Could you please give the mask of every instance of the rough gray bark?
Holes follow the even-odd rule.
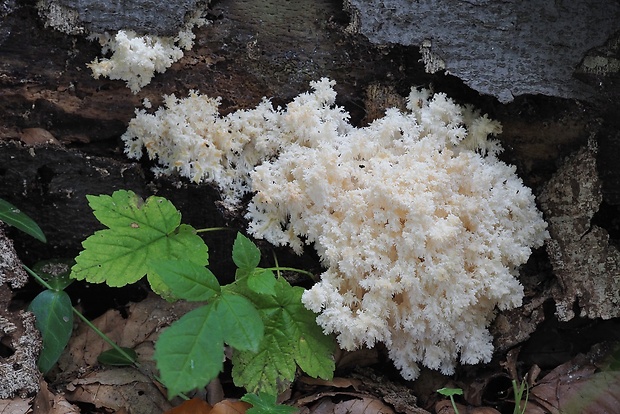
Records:
[[[607,73],[618,74],[618,56],[587,55],[591,49],[601,46],[619,30],[620,4],[614,0],[585,0],[552,2],[544,0],[528,1],[491,1],[485,0],[465,1],[422,0],[413,2],[409,0],[390,0],[379,2],[368,0],[347,0],[354,16],[352,29],[360,32],[376,44],[397,44],[421,47],[428,72],[443,70],[461,79],[468,85],[479,92],[495,96],[502,102],[511,102],[517,95],[538,94],[570,98],[592,99],[601,92],[597,88],[574,78],[576,67],[582,73]]]
[[[569,158],[566,162],[546,185],[539,199],[547,218],[552,239],[547,242],[546,246],[554,271],[559,283],[553,290],[553,296],[556,302],[556,314],[561,321],[568,321],[576,316],[607,319],[620,316],[620,253],[616,247],[610,244],[609,235],[606,230],[592,223],[592,219],[599,209],[602,201],[601,182],[596,170],[596,144],[593,143]],[[579,314],[574,314],[575,304],[579,305]]]
[[[47,25],[54,27],[68,34],[101,33],[122,30],[132,30],[139,34],[146,34],[164,36],[172,36],[179,32],[185,21],[194,11],[197,7],[199,0],[176,0],[171,2],[151,0],[109,0],[105,1],[91,0],[40,0],[37,5]]]
[[[12,294],[9,285],[13,288],[22,287],[27,281],[27,277],[21,266],[21,262],[17,256],[10,239],[5,236],[3,226],[0,225],[0,337],[3,347],[10,350],[11,354],[0,357],[0,399],[7,399],[19,394],[23,399],[29,394],[38,390],[40,375],[37,366],[37,359],[42,345],[39,333],[35,327],[35,319],[33,313],[22,311],[10,311],[9,306]]]

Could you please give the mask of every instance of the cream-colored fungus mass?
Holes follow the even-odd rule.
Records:
[[[468,107],[459,106],[443,94],[412,89],[406,112],[388,108],[384,117],[361,129],[349,124],[347,112],[335,105],[334,81],[323,79],[312,83],[313,92],[301,94],[283,109],[274,109],[266,99],[255,109],[236,112],[222,118],[217,113],[217,100],[193,93],[186,99],[167,97],[164,107],[151,114],[140,110],[124,136],[129,156],[140,157],[143,148],[162,164],[161,174],[175,171],[196,181],[211,181],[220,188],[226,205],[235,206],[244,194],[253,194],[247,212],[250,233],[277,245],[289,245],[300,254],[305,244],[313,244],[327,270],[303,298],[304,305],[318,314],[317,322],[328,333],[335,333],[341,348],[351,350],[383,342],[405,379],[417,378],[419,364],[451,374],[457,361],[471,364],[490,360],[493,350],[488,326],[496,310],[520,306],[524,290],[516,278],[519,266],[527,261],[532,249],[541,246],[548,235],[541,213],[537,210],[533,194],[515,173],[515,168],[497,159],[501,146],[487,137],[501,132],[500,125]]]
[[[184,54],[184,50],[188,51],[192,48],[195,36],[192,31],[194,27],[199,27],[206,24],[206,20],[199,17],[200,13],[196,13],[175,37],[140,35],[131,30],[121,30],[114,34],[105,33],[101,34],[92,34],[88,37],[92,40],[98,40],[102,47],[102,53],[111,53],[111,57],[97,58],[87,65],[92,71],[95,80],[102,76],[115,80],[125,80],[128,88],[136,95],[144,86],[148,85],[156,73],[163,73],[174,63],[182,58]]]

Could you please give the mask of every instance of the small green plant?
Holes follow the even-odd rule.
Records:
[[[110,365],[137,365],[137,355],[134,350],[120,347],[96,327],[80,312],[72,306],[70,298],[64,289],[73,282],[69,277],[70,271],[70,266],[67,261],[53,260],[38,263],[34,266],[34,270],[24,265],[25,270],[46,289],[34,298],[28,308],[36,316],[36,327],[41,333],[43,345],[37,363],[39,369],[44,375],[53,367],[68,344],[72,333],[74,314],[79,318],[113,348],[104,352],[98,357],[99,362]]]
[[[515,404],[513,414],[525,414],[528,401],[529,397],[529,388],[526,380],[524,379],[519,385],[516,380],[512,380],[512,384],[514,396]],[[523,402],[523,395],[525,392],[525,399]]]
[[[459,414],[459,412],[454,399],[454,395],[463,395],[463,390],[459,388],[444,388],[438,389],[437,392],[442,395],[447,396],[450,398],[452,405],[455,414]]]
[[[68,343],[72,333],[73,325],[73,309],[69,295],[63,290],[73,282],[69,278],[70,266],[55,262],[53,267],[66,269],[58,271],[45,269],[52,264],[39,264],[34,267],[42,276],[36,272],[26,267],[25,268],[45,289],[36,296],[27,308],[36,316],[36,327],[40,331],[43,345],[37,363],[39,369],[44,375],[53,367]]]
[[[293,380],[298,366],[310,376],[328,379],[334,374],[333,340],[325,335],[315,322],[315,315],[301,304],[302,288],[292,286],[283,278],[273,273],[287,268],[258,268],[261,257],[260,250],[245,236],[238,234],[233,246],[233,260],[237,268],[235,282],[222,287],[208,267],[208,248],[198,233],[209,229],[197,230],[181,222],[181,215],[167,199],[153,196],[144,201],[131,191],[120,190],[111,195],[87,196],[96,218],[108,228],[98,231],[83,242],[84,249],[77,258],[70,277],[98,283],[104,282],[111,286],[121,286],[135,282],[145,275],[154,291],[169,300],[181,299],[206,303],[182,317],[163,332],[156,344],[155,357],[161,378],[171,397],[205,385],[219,374],[223,366],[225,343],[233,348],[233,377],[235,384],[258,396],[276,396],[286,383]]]
[[[53,366],[68,343],[72,331],[73,317],[71,300],[64,290],[71,282],[67,275],[70,267],[66,266],[67,272],[54,275],[50,272],[45,274],[47,280],[43,279],[27,268],[25,269],[38,280],[46,289],[37,295],[27,309],[35,314],[37,327],[41,333],[43,346],[37,362],[39,370],[43,373],[47,373]],[[15,227],[42,242],[46,242],[46,237],[37,223],[19,209],[7,201],[0,199],[0,220]]]
[[[523,380],[519,385],[516,380],[512,380],[512,384],[514,396],[515,404],[513,411],[513,414],[525,414],[529,395],[529,389],[525,380]],[[454,395],[463,395],[463,390],[460,388],[442,388],[436,391],[442,395],[447,396],[450,398],[452,405],[455,414],[459,414],[459,412],[454,399]],[[525,392],[525,401],[523,401],[523,395]],[[520,406],[523,404],[523,407]]]
[[[137,356],[134,350],[119,347],[89,321],[76,309],[72,306],[70,298],[64,289],[72,283],[69,275],[72,261],[52,260],[36,263],[33,270],[24,265],[24,269],[46,289],[36,296],[27,308],[36,316],[36,326],[42,337],[42,348],[37,361],[38,368],[45,375],[55,364],[69,342],[72,332],[74,314],[84,321],[87,325],[112,346],[112,350],[104,352],[100,357],[101,363],[118,363],[122,361],[123,365],[135,363]],[[38,224],[16,207],[0,198],[0,220],[19,229],[45,243],[47,239]]]

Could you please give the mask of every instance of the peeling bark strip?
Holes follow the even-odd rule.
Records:
[[[23,398],[38,391],[40,374],[37,365],[37,359],[42,345],[39,332],[35,327],[35,318],[33,313],[21,311],[17,313],[11,313],[6,317],[0,314],[0,336],[9,338],[11,347],[15,350],[11,356],[0,361],[0,399],[6,399],[18,395]],[[4,285],[0,290],[8,290]],[[0,296],[5,294],[0,292]]]
[[[458,77],[475,90],[495,96],[502,102],[506,103],[523,94],[539,94],[569,98],[591,98],[596,91],[573,77],[573,73],[590,49],[601,45],[617,30],[620,19],[620,4],[616,1],[585,0],[552,2],[545,0],[525,1],[468,1],[448,2],[440,0],[388,0],[380,2],[369,0],[346,0],[353,14],[352,29],[368,37],[371,42],[379,44],[396,44],[420,46],[427,68],[436,70],[445,68],[447,72]]]
[[[2,228],[0,226],[0,336],[5,347],[11,350],[12,354],[6,357],[0,357],[0,399],[6,399],[18,395],[24,398],[28,395],[38,390],[40,376],[37,366],[37,360],[41,347],[41,341],[39,333],[35,327],[35,319],[33,314],[29,312],[12,312],[8,310],[12,294],[6,282],[13,287],[22,287],[27,281],[27,276],[21,266],[21,262],[17,257],[11,241],[5,236]]]
[[[596,170],[596,144],[591,144],[568,159],[547,184],[539,200],[542,208],[546,215],[552,240],[547,241],[547,251],[559,283],[553,292],[558,319],[565,322],[577,316],[608,319],[620,316],[620,267],[620,251],[609,243],[609,235],[607,231],[591,223],[593,216],[599,209],[602,200],[601,183]],[[574,307],[575,303],[579,306],[580,314],[575,316]]]

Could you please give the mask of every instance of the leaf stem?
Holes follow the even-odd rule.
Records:
[[[195,229],[196,233],[202,233],[214,231],[234,231],[234,229],[227,227],[211,227],[213,228]]]
[[[128,354],[117,344],[113,341],[104,333],[100,330],[91,322],[80,312],[74,307],[72,307],[74,313],[90,328],[98,335],[107,343],[111,346],[121,355],[129,361],[131,361],[135,368],[144,374],[141,369],[140,371],[141,365]],[[186,400],[190,398],[181,392],[178,396]],[[158,381],[163,384],[163,382],[158,375],[153,375],[154,379]],[[149,373],[145,375],[150,376]]]
[[[133,363],[137,368],[141,365],[136,361],[129,355],[120,347],[86,318],[85,316],[74,307],[72,306],[73,313],[77,316],[98,335],[106,342],[110,345],[121,355],[129,361],[133,361]],[[55,291],[50,285],[35,272],[25,265],[23,265],[24,269],[39,283],[44,287],[49,290]]]
[[[79,318],[91,329],[128,361],[132,361],[132,364],[138,369],[140,368],[140,364],[129,355],[119,346],[104,333],[99,329],[80,312],[76,308],[71,306],[73,313]],[[36,273],[24,264],[22,264],[23,268],[40,284],[48,290],[54,290],[49,284]],[[189,401],[189,397],[182,393],[178,396]],[[163,384],[163,381],[156,375],[153,377],[158,381]]]
[[[284,267],[276,266],[274,267],[266,268],[263,270],[268,270],[275,271],[279,274],[280,271],[290,271],[298,273],[303,274],[309,277],[313,280],[316,281],[316,276],[312,273],[308,271],[300,269],[289,267]]]
[[[49,284],[36,273],[28,267],[26,265],[22,264],[22,266],[26,271],[28,273],[41,285],[47,289],[50,290],[54,291],[50,284]]]
[[[141,365],[136,361],[129,355],[117,344],[113,341],[104,333],[100,330],[80,312],[74,307],[72,307],[74,313],[90,328],[106,342],[128,361],[132,361],[133,365],[138,369]]]
[[[451,401],[452,406],[455,413],[455,414],[459,414],[459,411],[457,407],[453,395],[449,396],[449,397]]]
[[[276,269],[277,279],[281,278],[279,262],[277,256],[274,249],[273,251],[272,249],[272,253]]]
[[[446,387],[437,390],[437,392],[442,395],[447,396],[448,396],[451,402],[455,414],[459,414],[459,412],[456,403],[454,399],[454,395],[463,395],[463,390],[459,388],[444,388]]]

